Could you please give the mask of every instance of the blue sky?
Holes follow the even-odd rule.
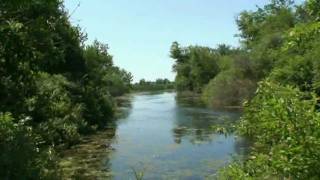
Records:
[[[109,45],[111,54],[113,55],[115,64],[131,72],[134,77],[134,81],[144,78],[148,80],[154,80],[157,78],[166,78],[173,80],[175,76],[171,69],[173,62],[169,57],[169,52],[170,46],[173,41],[177,41],[182,45],[202,45],[214,47],[218,44],[223,43],[229,44],[234,46],[238,45],[238,38],[233,35],[238,33],[235,21],[236,16],[243,10],[251,10],[256,9],[256,5],[262,6],[270,1],[267,0],[65,0],[65,6],[71,13],[80,1],[80,7],[78,7],[71,17],[71,23],[80,25],[88,35],[88,43],[96,39]]]

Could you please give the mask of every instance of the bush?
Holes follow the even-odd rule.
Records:
[[[218,61],[220,57],[217,49],[213,49],[208,47],[196,46],[182,47],[176,42],[174,42],[171,47],[170,53],[170,57],[175,60],[175,64],[173,65],[173,69],[177,74],[175,79],[176,85],[176,89],[179,91],[193,91],[198,93],[201,92],[203,87],[214,77],[218,74],[220,70],[218,65]],[[224,50],[220,49],[221,51],[225,52],[229,51],[229,47],[225,46]]]
[[[65,10],[61,0],[49,0],[45,1],[35,0],[28,1],[24,0],[6,0],[0,3],[0,55],[0,111],[9,112],[13,114],[0,114],[0,179],[59,179],[55,172],[55,163],[53,157],[53,150],[56,145],[71,145],[79,141],[80,134],[92,129],[98,125],[103,127],[113,116],[114,106],[112,95],[120,95],[129,91],[132,78],[131,74],[113,65],[112,57],[107,50],[107,46],[96,41],[92,46],[84,47],[85,36],[79,28],[71,25],[68,14]]]
[[[281,179],[285,178],[294,179],[310,179],[320,177],[320,173],[318,169],[320,165],[320,114],[316,109],[317,99],[315,95],[311,93],[304,93],[295,88],[288,86],[284,86],[268,81],[262,81],[259,85],[256,95],[246,106],[239,128],[241,134],[251,137],[255,143],[251,158],[242,165],[237,166],[242,169],[248,176],[257,179],[268,177],[276,177]],[[231,173],[235,171],[234,166],[227,169],[226,171]],[[234,177],[237,177],[237,173],[234,173]],[[244,173],[239,170],[240,174]]]
[[[283,65],[280,65],[274,69],[270,75],[270,76],[273,80],[285,85],[289,85],[298,87],[300,90],[304,91],[308,91],[312,90],[313,70],[312,72],[313,66],[313,62],[309,59],[305,57],[299,56],[294,56],[296,57],[291,57],[287,59],[283,60],[284,61]]]
[[[61,75],[50,75],[46,73],[39,73],[37,76],[36,87],[36,91],[35,95],[25,101],[32,116],[34,122],[39,129],[40,133],[46,141],[50,144],[58,144],[63,143],[72,144],[76,142],[79,138],[79,130],[85,128],[86,124],[82,116],[83,109],[82,105],[74,103],[71,99],[71,95],[67,89],[73,84]]]
[[[96,125],[100,128],[104,127],[113,117],[114,115],[115,108],[113,99],[109,93],[107,88],[106,87],[102,87],[91,85],[87,85],[85,89],[86,89],[84,93],[82,101],[83,101],[85,105],[84,108],[84,117],[87,121],[89,125],[96,126]]]
[[[29,118],[26,118],[16,122],[12,117],[10,113],[0,113],[0,160],[0,177],[4,179],[21,179],[22,177],[25,179],[37,179],[41,178],[50,179],[58,178],[59,176],[58,172],[56,171],[57,167],[56,163],[53,149],[51,147],[47,148],[41,148],[41,138],[34,133],[32,127],[24,125],[26,124]]]
[[[229,69],[231,70],[224,71],[219,74],[213,79],[209,83],[204,89],[202,96],[202,100],[207,104],[214,107],[233,106],[241,106],[243,102],[250,98],[252,96],[256,86],[254,82],[247,78],[242,78],[238,75],[239,73],[233,69]]]

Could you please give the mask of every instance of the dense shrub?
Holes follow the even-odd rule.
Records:
[[[82,100],[85,104],[84,109],[84,117],[87,121],[89,125],[95,125],[99,127],[103,127],[113,118],[114,112],[114,102],[108,91],[108,89],[94,86],[95,85],[86,85],[85,95]]]
[[[220,73],[213,78],[205,87],[202,93],[202,99],[207,105],[215,107],[232,106],[242,106],[243,102],[251,98],[256,88],[256,80],[254,75],[253,64],[250,59],[246,53],[242,51],[238,51],[237,54],[226,55],[221,57],[219,60]]]
[[[57,0],[49,0],[45,1],[37,0],[4,0],[0,5],[0,111],[5,112],[11,112],[11,115],[1,114],[0,121],[0,143],[1,149],[0,178],[9,179],[50,179],[48,175],[54,168],[55,161],[52,157],[53,148],[57,145],[72,145],[78,141],[81,134],[93,129],[98,126],[102,127],[109,123],[113,116],[114,110],[113,96],[120,95],[129,91],[132,78],[131,74],[113,65],[111,56],[107,50],[107,46],[96,41],[91,45],[84,47],[85,36],[78,27],[71,25],[68,15],[63,6],[63,1]],[[27,123],[18,119],[24,119],[28,119]]]
[[[202,100],[212,106],[240,105],[248,100],[244,107],[244,113],[237,131],[241,134],[250,137],[254,144],[250,158],[242,163],[236,163],[225,169],[220,174],[220,179],[319,179],[320,175],[318,169],[319,165],[320,133],[319,99],[320,93],[320,28],[319,20],[320,0],[308,0],[299,5],[290,0],[272,0],[268,4],[253,11],[242,11],[236,20],[240,31],[241,45],[237,50],[224,45],[214,49],[202,47],[202,50],[192,55],[195,45],[186,48],[180,47],[178,43],[173,43],[171,49],[171,57],[176,60],[173,69],[177,72],[176,81],[178,91],[188,90],[202,93]],[[209,74],[200,64],[204,62],[213,71]],[[210,59],[206,55],[206,51],[201,51],[210,49]],[[211,67],[207,64],[216,63],[218,68]],[[199,77],[205,79],[209,77],[210,81],[199,81]],[[261,82],[258,89],[254,95],[257,82]],[[199,92],[199,83],[202,85]]]
[[[298,87],[303,91],[315,91],[320,96],[319,83],[319,78],[320,50],[319,45],[320,35],[319,31],[320,25],[317,21],[316,23],[309,23],[295,27],[288,32],[286,42],[282,48],[281,52],[282,54],[279,59],[279,61],[276,65],[271,74],[271,78],[278,82],[285,85],[288,84]]]
[[[235,106],[242,106],[243,102],[251,98],[255,89],[255,82],[248,78],[241,78],[238,72],[234,69],[229,69],[231,70],[224,71],[220,73],[213,79],[209,83],[204,89],[202,96],[202,100],[207,104],[214,107]]]
[[[67,80],[66,78],[61,75],[50,75],[46,73],[39,73],[36,77],[36,94],[26,100],[27,106],[33,121],[33,125],[39,128],[38,130],[46,141],[51,144],[69,143],[73,143],[77,141],[79,137],[79,129],[83,128],[87,125],[82,115],[83,110],[82,105],[76,104],[72,101],[71,96],[68,90],[72,83]]]
[[[234,164],[221,171],[220,179],[232,179],[240,177],[243,179],[319,179],[320,142],[319,83],[319,41],[320,35],[319,16],[319,1],[309,0],[299,6],[292,6],[292,2],[288,1],[274,1],[263,8],[259,9],[255,12],[243,14],[241,18],[242,34],[250,49],[250,53],[257,63],[260,64],[261,57],[254,55],[265,52],[269,53],[262,56],[267,61],[271,62],[271,66],[255,66],[257,71],[263,71],[268,69],[267,73],[263,73],[267,80],[261,82],[254,98],[248,102],[244,108],[244,114],[241,120],[238,130],[241,134],[250,137],[254,143],[254,145],[249,159],[241,163]],[[277,32],[280,36],[278,43],[272,45],[265,46],[265,37]],[[276,28],[272,27],[275,23],[271,19],[280,19],[286,17],[295,21],[282,21],[285,26]],[[255,51],[260,47],[264,47],[259,52]],[[265,28],[259,29],[254,26],[262,26]],[[291,12],[286,15],[281,12]],[[255,31],[243,31],[243,30],[253,30]],[[269,29],[268,25],[274,29]]]
[[[171,58],[175,59],[175,63],[173,69],[177,74],[175,79],[177,91],[193,91],[199,93],[201,92],[203,87],[214,77],[219,73],[219,69],[218,62],[220,56],[217,50],[207,47],[196,46],[182,47],[176,42],[174,42],[171,47]],[[225,47],[227,49],[222,51],[225,52],[229,49]]]
[[[111,96],[117,96],[122,95],[130,91],[132,77],[131,73],[128,72],[113,65],[113,61],[112,57],[108,52],[108,45],[101,43],[96,40],[93,44],[85,47],[84,52],[85,62],[86,60],[87,73],[84,79],[83,93],[81,100],[84,104],[84,117],[90,125],[96,125],[101,128],[105,126],[113,117],[114,111],[114,102]]]
[[[304,93],[295,88],[288,86],[282,86],[269,81],[264,81],[259,84],[256,96],[252,99],[246,107],[239,128],[241,134],[251,137],[254,142],[254,149],[249,160],[240,165],[232,165],[225,171],[223,171],[222,176],[233,176],[235,179],[239,174],[256,179],[270,178],[309,179],[315,178],[320,176],[318,168],[320,165],[320,113],[315,109],[317,102],[316,94],[308,93]]]
[[[22,179],[20,178],[29,179],[59,179],[59,172],[55,163],[55,159],[54,150],[50,147],[43,147],[42,142],[43,139],[36,134],[31,126],[26,125],[31,120],[27,117],[18,121],[18,120],[13,119],[10,113],[0,113],[0,160],[0,175],[1,179]]]

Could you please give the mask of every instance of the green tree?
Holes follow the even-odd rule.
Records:
[[[16,120],[12,117],[11,113],[0,113],[0,148],[1,152],[0,157],[1,158],[0,165],[0,174],[1,178],[6,179],[21,179],[22,177],[26,179],[58,179],[60,176],[55,162],[56,158],[52,147],[44,147],[41,143],[41,138],[34,131],[32,127],[27,125],[30,117],[26,117],[20,120]]]
[[[247,104],[239,127],[241,134],[251,137],[254,142],[254,148],[249,159],[241,165],[233,165],[222,172],[221,179],[235,178],[242,176],[246,179],[317,179],[320,175],[317,168],[319,165],[319,151],[320,133],[319,129],[320,113],[315,109],[317,102],[315,94],[311,93],[304,93],[290,86],[282,86],[277,83],[268,81],[264,81],[259,84],[256,96]]]
[[[178,91],[182,91],[184,90],[188,91],[201,92],[203,86],[209,82],[214,76],[218,74],[219,70],[218,63],[218,58],[219,56],[214,49],[211,49],[207,47],[192,46],[185,48],[180,47],[178,43],[174,42],[171,47],[171,57],[175,60],[175,64],[173,66],[173,70],[178,73],[175,80]]]
[[[85,35],[81,31],[79,27],[73,26],[69,21],[69,17],[63,6],[63,1],[57,0],[42,1],[38,0],[5,0],[0,3],[0,110],[0,129],[1,167],[0,176],[6,179],[17,179],[22,177],[28,179],[50,179],[48,175],[56,166],[55,161],[50,153],[54,150],[52,145],[71,145],[78,142],[81,133],[86,133],[96,127],[103,127],[112,119],[115,106],[112,96],[120,95],[129,91],[131,87],[132,75],[128,72],[113,65],[112,58],[106,45],[96,41],[90,46],[84,46]],[[1,114],[4,112],[10,112],[10,114]]]

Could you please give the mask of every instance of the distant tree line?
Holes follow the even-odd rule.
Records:
[[[167,90],[171,90],[175,89],[174,83],[167,79],[156,79],[156,81],[147,81],[144,79],[142,79],[138,82],[133,84],[133,90],[138,91],[150,91]]]

